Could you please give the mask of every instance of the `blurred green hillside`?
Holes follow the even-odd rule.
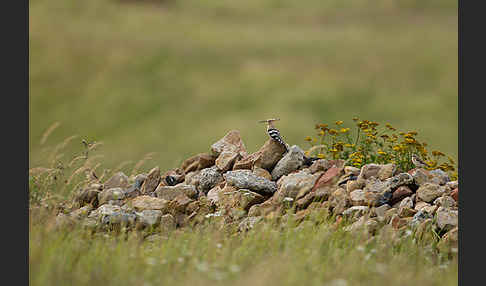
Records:
[[[188,156],[209,150],[209,146],[232,129],[240,130],[248,150],[252,152],[258,149],[267,138],[262,125],[256,121],[272,117],[282,118],[277,124],[287,143],[305,146],[304,137],[314,134],[314,123],[342,120],[351,126],[353,116],[390,124],[400,129],[418,131],[420,139],[429,142],[430,149],[438,149],[457,158],[458,136],[458,32],[457,1],[442,0],[428,1],[385,0],[327,1],[254,0],[238,1],[183,1],[31,0],[29,6],[29,68],[29,149],[30,167],[41,165],[47,155],[47,149],[72,135],[80,135],[68,148],[68,153],[81,151],[81,138],[104,142],[101,149],[106,167],[112,168],[129,159],[134,163],[150,152],[158,152],[147,168],[159,165],[162,170],[178,166]],[[44,144],[40,144],[44,131],[55,122],[61,123]]]

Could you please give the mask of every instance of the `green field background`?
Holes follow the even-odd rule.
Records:
[[[30,0],[29,8],[29,167],[42,166],[52,147],[72,135],[80,136],[67,147],[65,161],[82,149],[81,139],[102,141],[103,167],[113,168],[123,162],[132,161],[125,166],[128,170],[148,152],[158,152],[144,169],[158,165],[163,170],[178,166],[186,158],[197,153],[209,151],[209,146],[232,129],[239,129],[249,152],[256,151],[267,138],[262,125],[256,121],[272,117],[282,118],[277,125],[287,143],[306,147],[304,137],[314,134],[314,123],[342,121],[351,126],[353,116],[390,124],[405,131],[414,130],[419,132],[418,139],[428,142],[431,150],[438,149],[457,159],[458,137],[458,30],[457,1],[438,0],[434,1],[379,0],[329,1],[248,0],[244,1],[182,1]],[[41,145],[43,133],[55,122],[61,123]]]

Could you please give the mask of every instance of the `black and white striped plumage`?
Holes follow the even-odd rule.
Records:
[[[281,145],[285,147],[286,151],[288,151],[288,147],[286,143],[283,140],[278,129],[270,127],[267,130],[268,135],[274,140],[281,144]]]

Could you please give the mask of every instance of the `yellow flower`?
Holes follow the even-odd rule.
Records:
[[[329,129],[329,133],[332,135],[338,134],[338,131],[334,129]]]
[[[353,117],[352,120],[354,121],[358,121],[360,119],[357,117]]]
[[[353,165],[357,167],[361,166],[361,164],[357,162],[353,163]]]
[[[385,155],[388,154],[380,149],[376,152],[381,155]]]
[[[305,138],[305,141],[310,141],[308,142],[312,141],[312,138],[308,136]]]
[[[340,125],[343,124],[343,121],[336,121],[335,123],[336,125]]]
[[[324,130],[320,130],[319,132],[319,136],[321,136],[325,135],[325,131]]]
[[[434,151],[436,150],[432,151],[432,155],[435,156],[445,156],[445,154],[439,151]]]
[[[393,149],[395,151],[399,151],[402,149],[398,146],[394,146]]]
[[[328,150],[331,152],[337,152],[339,151],[335,148],[333,148]]]
[[[413,139],[407,138],[406,138],[405,141],[410,144],[417,142]]]
[[[305,156],[308,156],[306,157],[310,156],[310,152],[308,151],[306,151],[305,154]]]
[[[351,148],[355,146],[354,144],[344,144],[345,147]]]
[[[340,131],[342,133],[346,133],[350,131],[350,128],[341,128]]]
[[[325,155],[321,153],[320,152],[317,156],[318,158],[323,159],[325,158]]]

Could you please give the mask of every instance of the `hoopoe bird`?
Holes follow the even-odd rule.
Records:
[[[420,168],[424,168],[429,167],[426,163],[419,158],[416,154],[412,154],[412,162],[416,167]]]
[[[267,125],[267,133],[272,139],[276,141],[283,146],[286,150],[287,153],[289,149],[288,146],[283,140],[278,129],[275,128],[273,124],[274,121],[278,121],[281,119],[275,118],[271,118],[273,119],[262,120],[258,122],[261,123],[266,123]]]

